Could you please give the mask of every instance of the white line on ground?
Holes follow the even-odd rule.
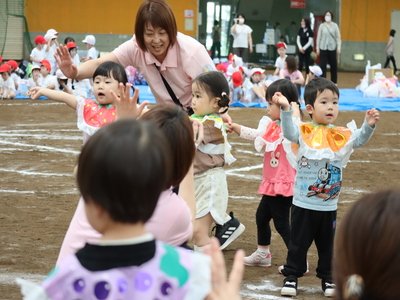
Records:
[[[73,176],[73,173],[55,173],[41,172],[25,170],[18,170],[12,169],[0,168],[0,172],[11,173],[16,173],[18,174],[32,176],[32,175],[37,176],[51,177],[52,176],[62,177],[66,176],[68,177]]]
[[[10,141],[1,141],[0,139],[0,144],[5,145],[12,145],[22,147],[29,147],[33,149],[35,149],[46,152],[57,152],[71,154],[75,155],[79,154],[79,151],[66,149],[62,149],[54,147],[44,146],[31,144],[8,142]]]

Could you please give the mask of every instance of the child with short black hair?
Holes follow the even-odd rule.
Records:
[[[226,176],[223,167],[227,162],[229,164],[236,161],[230,152],[230,146],[227,139],[227,135],[221,115],[228,110],[230,101],[229,94],[229,85],[224,75],[217,71],[209,71],[201,74],[193,80],[192,87],[192,108],[194,112],[191,116],[192,119],[197,120],[203,124],[204,128],[204,139],[197,149],[194,161],[194,175],[196,206],[196,216],[194,234],[194,243],[198,248],[210,244],[209,231],[214,221],[217,225],[216,230],[216,236],[220,241],[221,249],[225,248],[241,234],[245,229],[244,225],[239,222],[231,213],[230,217],[226,215],[228,200],[228,190]]]
[[[84,200],[85,211],[89,222],[102,236],[99,241],[88,243],[74,255],[70,255],[62,260],[37,291],[45,299],[168,299],[205,299],[211,290],[211,272],[210,259],[204,255],[158,241],[146,230],[145,225],[152,215],[157,204],[158,199],[171,177],[170,150],[167,139],[161,131],[152,122],[129,120],[121,120],[102,128],[91,137],[82,149],[78,162],[77,183]],[[26,296],[35,291],[26,289]]]
[[[332,281],[332,268],[331,264],[336,223],[337,204],[342,184],[342,172],[354,148],[360,147],[368,142],[374,131],[376,124],[379,120],[379,112],[375,109],[371,109],[366,112],[365,119],[361,128],[357,129],[354,120],[345,127],[339,127],[334,125],[339,113],[339,90],[334,83],[324,78],[315,78],[305,88],[304,97],[307,111],[312,118],[312,122],[295,125],[292,120],[292,112],[288,100],[280,93],[276,93],[273,97],[273,102],[280,105],[282,126],[285,138],[299,145],[297,154],[291,157],[297,172],[295,180],[293,203],[291,214],[291,229],[290,240],[286,264],[279,270],[285,277],[281,295],[286,296],[297,296],[297,279],[303,275],[307,268],[306,258],[308,249],[314,241],[318,252],[317,277],[321,279],[322,289],[326,297],[334,297],[335,287]],[[288,157],[290,162],[290,151]]]

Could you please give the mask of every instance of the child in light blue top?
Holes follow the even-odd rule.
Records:
[[[357,130],[354,120],[345,127],[340,127],[333,125],[339,113],[339,90],[334,83],[324,78],[316,78],[306,86],[304,95],[307,113],[312,117],[312,122],[302,123],[298,126],[292,122],[292,112],[288,101],[281,93],[276,93],[273,97],[273,101],[281,106],[281,124],[285,138],[298,145],[297,153],[289,150],[288,158],[294,165],[297,171],[295,182],[291,220],[291,238],[288,249],[287,263],[280,271],[286,277],[281,292],[283,296],[296,296],[297,290],[297,278],[302,276],[306,269],[306,257],[308,249],[313,241],[316,245],[319,257],[317,269],[317,275],[320,279],[325,296],[334,296],[334,284],[332,283],[331,264],[334,234],[335,233],[337,204],[342,184],[342,171],[354,149],[363,145],[370,139],[374,131],[375,125],[379,120],[379,112],[375,109],[368,110],[361,128]]]

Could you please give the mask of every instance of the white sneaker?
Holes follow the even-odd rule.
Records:
[[[270,252],[264,254],[266,255],[263,255],[264,253],[258,250],[255,250],[250,256],[244,257],[244,264],[248,266],[252,266],[269,267],[271,266],[271,262],[272,256]]]

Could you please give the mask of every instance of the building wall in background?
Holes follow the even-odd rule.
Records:
[[[121,43],[129,39],[133,35],[135,17],[141,1],[135,0],[120,0],[116,1],[94,0],[88,0],[84,1],[78,0],[61,1],[51,0],[25,0],[25,14],[28,24],[28,29],[31,34],[32,40],[36,34],[43,34],[50,28],[56,29],[60,35],[60,43],[67,36],[71,36],[75,38],[81,48],[85,46],[81,42],[86,34],[92,34],[96,36],[96,48],[100,51],[107,52],[112,50]],[[177,0],[167,1],[174,11],[179,31],[195,37],[197,34],[197,0],[189,0],[183,1]],[[192,23],[194,28],[189,28]]]
[[[369,59],[373,65],[379,63],[383,64],[386,58],[384,49],[388,39],[389,35],[391,20],[391,12],[394,10],[400,10],[400,0],[384,0],[380,1],[370,0],[341,0],[341,13],[340,24],[343,43],[340,67],[344,69],[354,69],[363,70]],[[352,56],[358,53],[364,53],[365,57],[365,61],[355,61]]]

